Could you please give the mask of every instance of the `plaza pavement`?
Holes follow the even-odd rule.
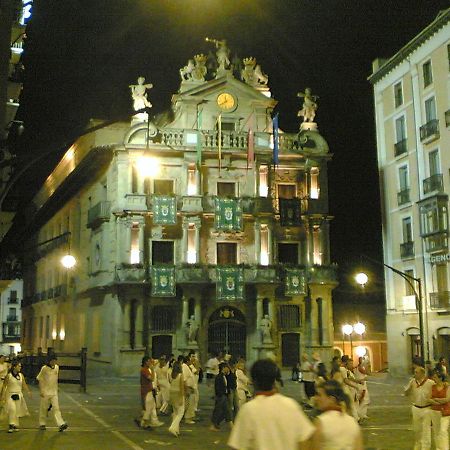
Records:
[[[25,450],[72,450],[95,449],[110,450],[183,449],[190,450],[207,449],[220,450],[225,449],[229,431],[224,424],[220,432],[209,431],[210,423],[209,419],[213,408],[212,392],[202,383],[199,419],[195,425],[181,425],[181,437],[176,438],[168,433],[169,417],[159,417],[166,425],[150,431],[138,429],[133,420],[139,413],[139,380],[135,378],[88,378],[88,393],[80,393],[77,386],[60,385],[60,404],[63,416],[69,425],[69,430],[59,433],[52,419],[49,417],[47,431],[38,431],[38,413],[39,393],[36,387],[32,386],[33,396],[31,400],[27,399],[31,416],[21,419],[21,432],[10,434],[6,433],[7,425],[4,421],[0,425],[0,450],[18,449]],[[369,388],[372,403],[369,409],[370,420],[363,427],[364,440],[366,450],[408,450],[413,448],[410,414],[407,400],[401,395],[406,379],[394,379],[385,374],[377,374],[370,377]],[[286,381],[283,393],[296,399],[300,400],[300,385],[289,380],[287,372],[284,377]]]

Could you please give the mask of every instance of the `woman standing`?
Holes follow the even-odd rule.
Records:
[[[350,401],[338,381],[330,380],[318,386],[315,399],[317,407],[323,412],[317,418],[315,423],[316,429],[312,438],[312,450],[363,450],[363,442],[360,428],[356,420],[346,412],[350,409]]]
[[[239,408],[241,408],[243,404],[247,401],[247,396],[250,394],[249,389],[249,385],[250,381],[245,372],[245,361],[241,359],[236,365],[236,370],[235,372],[237,380],[237,392]]]
[[[155,370],[157,377],[159,389],[159,394],[161,398],[161,406],[159,410],[161,414],[166,414],[167,409],[169,405],[169,393],[170,385],[168,375],[168,366],[165,355],[162,355],[159,360],[158,364]]]
[[[443,376],[439,369],[435,369],[432,374],[432,380],[436,383],[432,387],[432,393],[430,403],[432,404],[431,411],[432,428],[434,436],[436,448],[438,450],[449,450],[449,444],[448,431],[450,420],[450,387],[445,381],[445,376]]]
[[[354,369],[354,373],[356,381],[361,384],[361,388],[358,392],[358,396],[356,406],[360,423],[361,422],[368,419],[367,412],[370,401],[369,392],[367,386],[367,372],[366,368],[363,363],[364,359],[361,357],[359,357],[358,362],[358,366]]]
[[[8,432],[11,433],[19,430],[19,418],[29,415],[28,409],[23,394],[23,390],[25,389],[31,398],[31,392],[25,380],[25,378],[21,372],[22,365],[19,361],[15,361],[11,364],[11,368],[8,374],[6,375],[0,395],[0,399],[5,403],[9,422],[9,427]]]
[[[156,382],[156,374],[153,365],[152,358],[143,356],[140,373],[141,391],[141,400],[144,411],[142,418],[139,425],[144,428],[160,426],[164,424],[158,420],[156,412],[155,392]]]
[[[185,390],[182,366],[180,362],[176,361],[173,364],[170,376],[169,401],[173,409],[172,418],[172,422],[169,428],[169,432],[175,436],[178,437],[180,433],[179,426],[184,414],[185,406]]]

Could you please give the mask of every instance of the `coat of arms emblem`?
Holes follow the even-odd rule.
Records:
[[[164,288],[168,286],[168,279],[167,275],[162,275],[160,278],[159,282],[160,286]]]
[[[227,290],[234,290],[235,286],[235,282],[233,277],[227,277],[226,280],[226,286]]]
[[[228,221],[232,220],[233,216],[233,211],[231,207],[226,207],[224,211],[224,215],[226,220]]]

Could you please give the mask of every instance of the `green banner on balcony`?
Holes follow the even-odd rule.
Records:
[[[152,197],[152,201],[153,223],[161,225],[175,225],[177,220],[176,213],[176,199],[174,196],[170,196],[154,195]]]
[[[240,231],[242,230],[242,212],[241,201],[240,199],[220,198],[215,197],[215,227],[217,230]]]
[[[158,297],[174,297],[176,294],[176,289],[175,268],[172,266],[153,266],[151,269],[151,295]]]
[[[300,200],[296,198],[292,199],[287,199],[279,198],[280,222],[281,226],[297,226],[301,224],[301,217]]]
[[[243,269],[240,267],[217,267],[216,298],[220,301],[231,301],[242,300],[244,297],[244,278]]]
[[[304,270],[295,268],[289,269],[287,267],[285,277],[285,295],[289,296],[296,295],[306,295],[307,289],[306,274]]]

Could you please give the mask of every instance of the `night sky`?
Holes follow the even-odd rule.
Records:
[[[391,56],[434,19],[440,10],[448,7],[448,0],[395,1],[373,0],[294,0],[110,0],[106,1],[86,0],[55,1],[35,0],[32,20],[27,31],[28,38],[24,59],[26,74],[19,116],[25,123],[26,129],[21,153],[28,155],[38,154],[51,145],[57,148],[77,135],[91,117],[109,119],[125,117],[131,112],[129,87],[140,74],[155,85],[149,94],[154,114],[169,109],[171,95],[177,91],[180,82],[178,70],[196,53],[206,53],[214,47],[203,40],[206,36],[226,40],[232,53],[241,57],[254,56],[269,78],[269,85],[278,105],[280,128],[287,132],[298,132],[297,114],[302,102],[295,94],[309,86],[320,98],[316,119],[321,133],[327,140],[334,156],[329,168],[330,211],[335,217],[331,227],[332,260],[341,266],[344,282],[336,296],[344,302],[355,295],[344,280],[361,261],[359,255],[365,254],[381,260],[381,230],[372,89],[367,80],[373,58]],[[57,157],[27,175],[27,187],[43,180]],[[382,271],[376,268],[378,280],[373,295],[366,294],[367,302],[382,302]]]

